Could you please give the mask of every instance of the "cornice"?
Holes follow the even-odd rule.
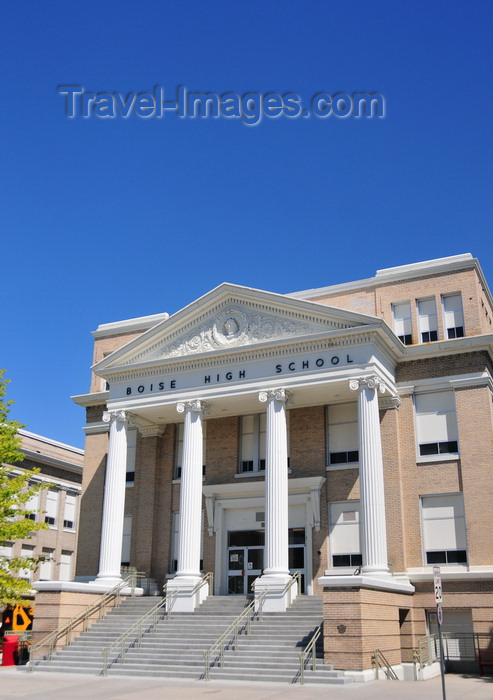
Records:
[[[106,405],[107,401],[109,397],[109,391],[102,392],[97,392],[79,395],[71,396],[71,400],[78,405],[85,408],[93,406]]]
[[[374,343],[382,350],[393,363],[401,356],[402,350],[401,345],[383,321],[371,327],[355,327],[344,330],[344,336],[341,331],[318,334],[310,338],[288,339],[251,346],[244,348],[224,349],[211,353],[204,353],[177,359],[173,358],[148,362],[135,366],[121,366],[99,373],[110,382],[144,379],[158,373],[163,376],[223,366],[230,362],[241,363],[281,358],[300,352],[310,352],[345,351],[352,347]],[[75,402],[82,405],[81,400],[85,400],[84,396]],[[107,398],[107,392],[99,394]]]

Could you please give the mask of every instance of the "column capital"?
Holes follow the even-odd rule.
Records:
[[[378,376],[375,375],[365,376],[366,377],[353,378],[349,380],[349,389],[356,391],[365,387],[372,389],[383,394],[386,390],[386,387],[384,383]]]
[[[129,415],[126,411],[122,410],[118,410],[114,411],[104,411],[102,417],[103,423],[110,423],[114,421],[118,421],[125,424],[129,424]]]
[[[199,399],[195,399],[187,401],[177,403],[177,413],[184,413],[188,411],[192,411],[196,413],[202,413],[207,416],[210,412],[210,408],[209,404]]]
[[[289,404],[293,403],[292,394],[283,388],[277,389],[269,389],[260,391],[258,395],[259,402],[266,403],[272,399]]]

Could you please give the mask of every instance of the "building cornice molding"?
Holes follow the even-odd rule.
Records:
[[[93,392],[85,394],[70,396],[71,400],[76,404],[85,408],[96,406],[105,406],[109,397],[109,391],[105,391],[103,392]]]
[[[356,327],[328,333],[323,333],[307,338],[294,339],[289,338],[247,347],[221,349],[214,352],[180,358],[170,358],[163,360],[155,360],[136,365],[120,366],[99,373],[110,382],[141,380],[154,376],[158,373],[164,377],[196,370],[212,370],[233,363],[244,363],[256,361],[281,359],[296,353],[307,352],[347,352],[354,346],[373,344],[384,353],[389,361],[395,364],[402,355],[402,347],[386,324],[382,321],[370,327]],[[102,403],[91,398],[93,394],[71,397],[80,405],[88,405]],[[98,396],[108,398],[108,392],[101,392]]]

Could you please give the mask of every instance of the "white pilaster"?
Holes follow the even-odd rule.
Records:
[[[100,549],[99,572],[95,583],[107,585],[109,589],[122,580],[120,571],[124,515],[126,475],[127,447],[127,432],[128,416],[123,410],[116,412],[104,412],[103,421],[110,424],[109,441],[104,492],[103,509]]]
[[[202,503],[203,434],[203,414],[206,409],[204,402],[197,400],[178,403],[177,411],[184,414],[184,427],[180,495],[180,528],[178,542],[178,569],[176,575],[167,585],[168,591],[179,589],[180,592],[173,605],[173,610],[191,612],[208,594],[208,586],[204,584],[197,596],[192,594],[192,590],[201,578],[200,566]]]
[[[378,400],[378,392],[385,392],[385,386],[375,375],[358,379],[351,379],[349,383],[350,388],[358,392],[358,415],[360,490],[361,524],[362,574],[389,576],[387,549],[384,482]]]
[[[266,423],[266,463],[265,486],[265,535],[264,572],[255,584],[255,593],[259,593],[267,588],[269,589],[264,605],[264,611],[284,611],[296,594],[294,589],[287,594],[282,593],[290,578],[289,567],[288,532],[288,455],[286,409],[289,394],[283,389],[260,391],[258,400],[267,404]]]

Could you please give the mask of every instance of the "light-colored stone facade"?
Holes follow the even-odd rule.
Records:
[[[467,254],[379,271],[365,280],[283,296],[225,284],[179,312],[100,326],[95,333],[94,367],[90,393],[74,399],[88,411],[77,575],[87,577],[98,575],[109,423],[103,422],[104,411],[137,432],[134,468],[126,483],[124,512],[132,526],[124,545],[129,547],[129,563],[163,584],[176,574],[181,482],[179,470],[184,418],[175,408],[180,401],[204,400],[204,459],[201,549],[201,569],[215,573],[215,593],[238,592],[236,550],[245,549],[245,587],[249,569],[256,572],[254,538],[266,528],[265,476],[270,464],[250,446],[275,439],[259,427],[266,406],[258,402],[258,393],[273,388],[287,391],[289,537],[291,570],[302,570],[305,594],[324,594],[326,658],[340,668],[359,670],[370,668],[372,650],[382,648],[392,664],[412,660],[412,650],[429,628],[429,613],[434,612],[433,563],[442,566],[445,617],[448,609],[470,615],[474,632],[493,631],[493,527],[491,517],[493,505],[493,362],[492,298],[477,260]],[[372,512],[375,497],[381,498],[385,512],[379,554],[372,555],[372,541],[362,548],[363,528],[378,528],[378,513]],[[411,343],[404,345],[394,331],[393,305],[409,302]],[[370,492],[375,480],[376,494],[360,492],[361,455],[377,448],[383,471],[383,490],[379,485],[375,457],[366,457]],[[436,314],[421,323],[435,324],[436,340],[422,343],[418,301],[435,301]],[[339,410],[357,417],[356,381],[363,382],[368,394],[359,407],[359,418],[336,421]],[[365,401],[378,401],[380,438],[376,443]],[[461,301],[452,333],[443,306],[450,296]],[[254,416],[257,433],[247,433],[243,417]],[[271,505],[270,518],[285,517]],[[386,552],[388,562],[371,562]]]

